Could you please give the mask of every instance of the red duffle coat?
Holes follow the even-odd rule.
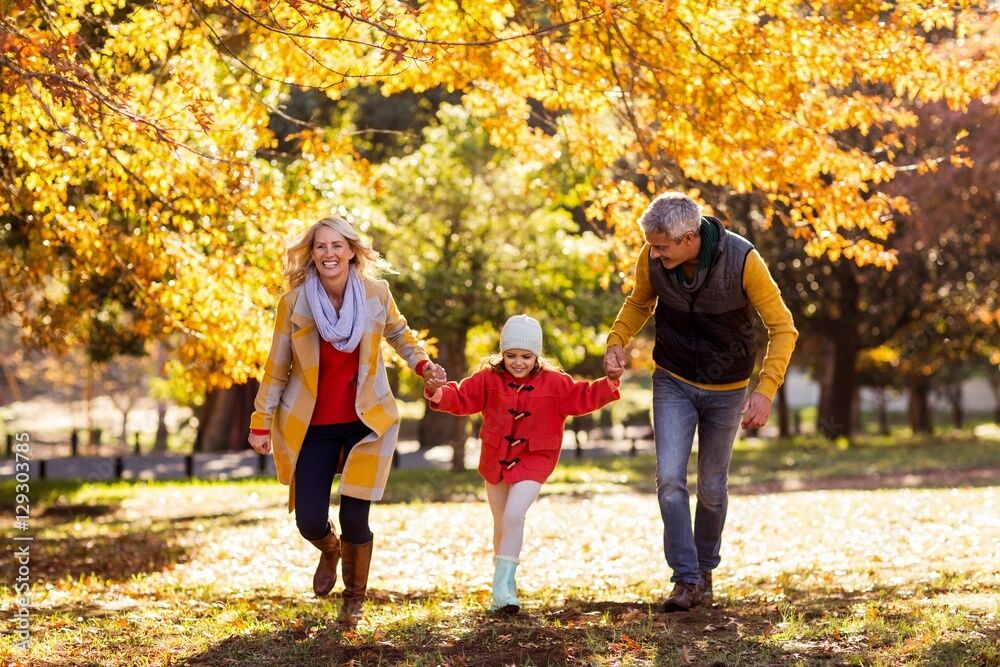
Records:
[[[458,383],[450,382],[428,399],[432,409],[458,415],[483,414],[483,423],[479,435],[482,445],[478,470],[484,479],[491,484],[529,480],[544,483],[558,463],[566,417],[585,414],[598,409],[619,398],[618,384],[605,377],[595,381],[576,381],[566,373],[544,369],[519,380],[508,373],[485,368]]]

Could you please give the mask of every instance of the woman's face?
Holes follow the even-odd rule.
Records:
[[[350,261],[355,255],[347,239],[340,233],[322,224],[316,231],[313,239],[312,258],[320,277],[324,279],[336,279],[347,274]]]
[[[530,351],[519,349],[511,349],[503,352],[503,359],[506,370],[514,377],[520,379],[525,377],[531,373],[535,366],[536,362],[536,355]]]

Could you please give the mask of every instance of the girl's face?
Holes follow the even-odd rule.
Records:
[[[535,354],[527,350],[519,349],[511,349],[503,352],[503,359],[506,370],[513,376],[518,379],[523,378],[530,374],[534,369],[537,358]]]
[[[350,261],[355,255],[347,239],[340,233],[324,225],[316,230],[314,237],[312,251],[312,257],[320,278],[335,279],[347,273]]]

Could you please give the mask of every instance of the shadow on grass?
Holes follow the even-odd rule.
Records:
[[[273,633],[229,637],[178,663],[186,665],[347,665],[479,665],[490,667],[509,665],[623,664],[740,666],[869,664],[886,659],[932,665],[980,664],[1000,666],[997,623],[941,629],[917,604],[892,604],[909,598],[907,592],[888,585],[854,592],[828,587],[798,589],[785,586],[777,603],[764,592],[753,598],[733,599],[722,596],[715,605],[684,613],[664,614],[657,599],[645,602],[595,601],[571,597],[556,603],[539,603],[528,596],[524,613],[514,617],[495,617],[480,610],[466,597],[449,606],[440,595],[415,596],[388,591],[374,591],[367,605],[368,620],[355,632],[346,632],[333,621],[340,602],[332,602],[322,614],[311,608],[293,614],[294,620],[282,621]]]
[[[68,504],[64,505],[51,505],[45,506],[40,515],[45,520],[53,519],[59,521],[67,521],[80,519],[97,518],[110,514],[116,511],[117,507],[107,504]]]
[[[66,577],[93,576],[116,582],[126,581],[136,575],[142,575],[163,570],[185,559],[189,550],[177,544],[177,532],[141,530],[128,530],[112,534],[80,538],[69,534],[56,540],[34,540],[32,548],[32,575],[37,576],[39,581],[54,581]]]

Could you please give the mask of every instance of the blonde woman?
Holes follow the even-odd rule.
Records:
[[[430,361],[393,300],[387,283],[374,275],[385,263],[344,218],[333,215],[312,225],[288,251],[285,274],[290,289],[279,300],[273,338],[251,421],[250,445],[262,455],[273,451],[278,479],[289,486],[289,511],[295,510],[298,531],[321,552],[313,580],[315,595],[327,596],[335,586],[337,561],[341,561],[344,585],[340,622],[352,628],[360,619],[366,592],[373,542],[368,520],[370,504],[382,497],[398,435],[399,418],[382,359],[380,342],[384,337],[414,372],[426,378],[445,378],[443,369]],[[339,473],[341,498],[339,515],[343,539],[339,539],[328,518],[333,478]]]

